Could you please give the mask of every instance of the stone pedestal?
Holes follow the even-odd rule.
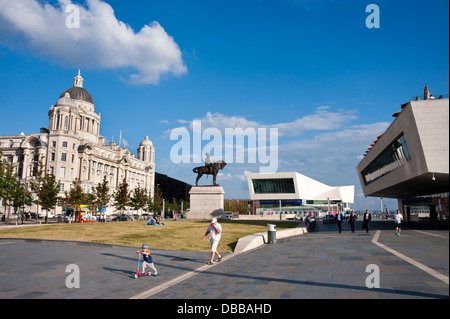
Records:
[[[224,217],[224,189],[220,186],[193,186],[190,191],[190,210],[187,214],[187,219],[208,220],[212,219],[213,217],[218,218]]]

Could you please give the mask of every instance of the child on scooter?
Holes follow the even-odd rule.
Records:
[[[147,266],[148,267],[153,271],[153,275],[156,276],[158,275],[157,269],[155,268],[152,256],[151,255],[150,251],[147,244],[143,244],[142,246],[142,250],[141,251],[137,251],[135,252],[143,256],[142,269],[142,274],[144,274],[146,270]],[[148,274],[149,276],[151,273],[149,269]]]

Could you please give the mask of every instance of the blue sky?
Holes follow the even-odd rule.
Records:
[[[183,126],[189,129],[194,119],[202,120],[203,127],[215,127],[222,130],[226,127],[279,127],[278,171],[296,171],[330,185],[356,185],[354,208],[379,207],[378,199],[364,199],[355,168],[368,146],[393,120],[391,115],[413,96],[422,94],[426,83],[434,95],[448,93],[449,64],[448,1],[327,1],[323,0],[231,1],[140,0],[124,1],[73,1],[81,7],[79,29],[67,29],[64,23],[67,16],[63,9],[70,1],[46,1],[28,0],[12,1],[0,0],[0,104],[1,118],[0,135],[31,134],[48,125],[47,111],[65,89],[73,85],[73,79],[79,68],[84,79],[84,87],[92,94],[96,108],[102,118],[100,133],[108,140],[118,141],[120,130],[132,153],[147,134],[156,147],[156,171],[190,183],[196,180],[191,168],[199,164],[174,164],[170,158],[170,150],[176,142],[169,139],[170,130]],[[260,164],[243,163],[228,165],[219,180],[229,198],[248,198],[248,191],[244,171],[258,172]],[[380,29],[366,28],[366,5],[376,3],[380,10]],[[13,8],[12,3],[23,3],[21,9]],[[386,201],[395,208],[397,202]]]

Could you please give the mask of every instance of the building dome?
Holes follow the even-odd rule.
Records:
[[[85,89],[81,87],[74,86],[65,90],[60,96],[60,98],[63,98],[65,94],[65,93],[69,93],[71,99],[76,99],[85,101],[93,104],[93,100],[92,97],[89,92]]]
[[[77,76],[74,79],[74,86],[69,88],[63,92],[60,96],[60,99],[64,97],[66,93],[69,93],[71,99],[76,99],[85,101],[93,104],[93,100],[91,95],[90,94],[87,90],[83,88],[83,79],[80,74],[80,69]]]
[[[141,141],[140,146],[153,146],[153,145],[151,141],[148,137],[149,136],[145,136],[144,140]]]

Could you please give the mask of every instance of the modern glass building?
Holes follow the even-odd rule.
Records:
[[[402,105],[400,111],[393,114],[394,120],[385,132],[378,137],[365,153],[363,158],[356,168],[364,194],[368,196],[397,199],[399,208],[407,219],[413,221],[424,219],[448,224],[449,212],[448,206],[449,190],[449,102],[448,95],[442,95],[434,99],[429,92],[426,85],[423,100],[417,97]]]
[[[254,203],[254,214],[267,215],[277,215],[293,213],[305,216],[316,214],[320,216],[329,212],[334,212],[338,210],[344,211],[350,209],[350,204],[354,202],[354,186],[329,186],[296,172],[280,172],[278,173],[247,173],[247,178],[250,196],[250,198]]]

